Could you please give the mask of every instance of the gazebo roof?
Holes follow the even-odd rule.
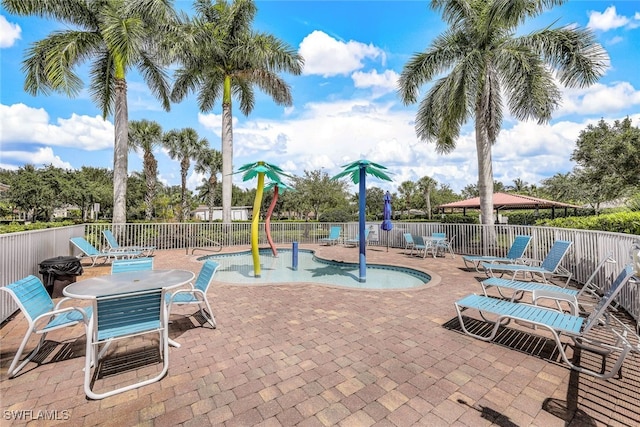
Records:
[[[557,208],[579,208],[579,206],[522,195],[517,194],[499,193],[493,193],[493,201],[494,209],[498,210],[503,209],[534,209]],[[480,209],[480,197],[475,197],[470,199],[444,204],[439,206],[440,209],[464,209],[468,208],[475,209]]]

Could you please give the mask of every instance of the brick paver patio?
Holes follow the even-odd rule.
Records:
[[[0,328],[0,388],[3,425],[132,425],[317,426],[530,426],[640,426],[640,358],[637,353],[626,359],[621,378],[601,380],[570,370],[550,355],[548,342],[541,339],[523,342],[485,343],[460,333],[453,302],[468,293],[480,291],[478,273],[465,270],[461,258],[412,258],[393,248],[369,247],[367,262],[409,266],[430,272],[434,280],[421,289],[390,291],[356,290],[303,283],[253,286],[214,282],[208,293],[219,327],[201,326],[192,306],[173,310],[169,335],[183,346],[170,349],[170,372],[161,382],[98,401],[87,400],[83,391],[84,331],[81,326],[49,334],[54,345],[41,364],[31,363],[14,379],[7,379],[6,371],[27,326],[19,313]],[[202,253],[186,256],[184,250],[156,252],[155,267],[200,270]],[[357,262],[358,248],[307,246],[323,257]],[[109,272],[109,266],[86,268],[82,278]],[[582,352],[582,363],[598,366],[598,360]],[[526,336],[541,337],[543,333],[524,329]],[[29,420],[39,417],[59,420]]]

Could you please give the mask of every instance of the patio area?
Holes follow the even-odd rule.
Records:
[[[571,370],[560,361],[547,334],[509,324],[510,333],[490,344],[461,333],[453,302],[470,293],[481,292],[479,273],[466,270],[460,257],[412,258],[396,248],[370,247],[367,251],[367,262],[412,267],[429,273],[433,280],[423,288],[395,291],[358,290],[303,283],[256,286],[240,286],[214,281],[207,294],[219,327],[201,326],[194,307],[176,307],[172,312],[169,335],[183,346],[169,349],[170,367],[166,378],[151,385],[97,401],[87,400],[83,391],[84,333],[82,326],[52,332],[47,339],[54,342],[42,356],[42,364],[30,363],[15,379],[8,380],[6,371],[27,327],[21,314],[16,314],[0,328],[0,389],[3,418],[13,425],[52,425],[51,419],[71,425],[130,425],[319,426],[493,426],[640,426],[640,356],[632,353],[625,361],[621,377],[603,381]],[[182,250],[156,251],[154,269],[179,268],[199,272],[205,252],[188,255]],[[357,263],[357,247],[300,245],[325,258]],[[88,267],[79,279],[109,273],[110,266]],[[597,369],[600,360],[582,351],[581,363]],[[224,251],[239,251],[248,247],[233,247]],[[48,416],[49,421],[34,421],[39,416]],[[32,349],[37,340],[33,337],[27,349]]]

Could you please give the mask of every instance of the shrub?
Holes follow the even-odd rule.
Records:
[[[627,211],[596,216],[582,217],[557,218],[553,220],[547,220],[537,221],[535,225],[540,225],[554,227],[579,229],[596,230],[629,234],[640,234],[640,211],[631,212]]]

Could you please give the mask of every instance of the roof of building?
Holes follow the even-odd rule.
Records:
[[[533,209],[556,208],[579,208],[579,206],[528,196],[518,194],[502,193],[493,193],[493,201],[494,209],[498,210],[503,209]],[[469,199],[440,205],[439,208],[457,208],[461,209],[465,208],[480,209],[480,197],[475,197]]]

